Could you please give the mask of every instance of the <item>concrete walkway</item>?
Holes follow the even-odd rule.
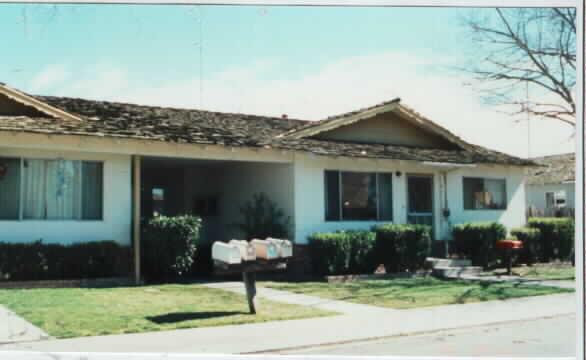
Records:
[[[357,316],[392,312],[397,310],[369,305],[358,304],[342,301],[327,299],[315,296],[294,293],[263,287],[257,286],[257,296],[261,298],[265,298],[279,302],[314,307],[324,310],[338,312],[344,314],[351,314]],[[201,283],[200,285],[227,291],[235,292],[241,294],[245,294],[245,288],[242,282],[215,282],[213,283]]]
[[[13,312],[1,305],[0,306],[0,344],[27,341],[35,341],[49,339],[49,337],[45,332],[27,321]]]
[[[300,320],[281,321],[253,324],[190,329],[133,334],[92,337],[24,343],[0,346],[0,350],[20,350],[61,352],[65,351],[82,352],[135,352],[236,354],[265,352],[278,350],[293,349],[328,344],[336,344],[361,340],[370,340],[401,335],[420,333],[521,320],[541,318],[574,313],[576,308],[576,293],[521,298],[503,301],[492,301],[468,304],[460,304],[405,310],[379,309],[375,310],[362,306],[352,313],[349,305],[332,304],[346,314],[337,316]],[[313,297],[284,295],[279,292],[262,291],[262,295],[277,296],[276,300],[282,301],[287,300],[298,302],[317,301],[314,305],[323,308],[329,300],[321,299],[317,300]],[[240,291],[235,285],[230,291]],[[228,286],[225,284],[208,286]]]

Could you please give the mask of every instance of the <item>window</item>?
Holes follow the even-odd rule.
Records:
[[[329,171],[325,171],[325,204],[326,212],[325,216],[327,221],[364,220],[392,220],[392,175],[387,173],[350,172]]]
[[[566,205],[566,192],[563,190],[562,190],[555,193],[555,201],[556,207],[565,207]]]
[[[164,207],[165,201],[165,190],[162,188],[153,188],[152,191],[153,213],[152,215],[155,217],[159,216],[164,215],[165,211],[164,212],[165,205]]]
[[[13,158],[0,158],[0,219],[5,220],[15,220],[19,218],[19,205],[20,183],[20,160]]]
[[[464,209],[468,210],[491,209],[506,209],[506,183],[504,179],[463,178],[464,198]]]
[[[0,159],[0,219],[71,220],[102,220],[103,176],[103,165],[99,162],[64,160],[20,159]]]
[[[554,192],[546,192],[545,194],[546,208],[558,208],[565,207],[566,203],[566,194],[564,190],[560,190],[562,191]]]

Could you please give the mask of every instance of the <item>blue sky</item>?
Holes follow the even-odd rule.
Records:
[[[115,62],[130,67],[132,77],[142,78],[144,73],[150,73],[149,82],[163,82],[184,77],[187,72],[200,74],[201,69],[204,77],[231,67],[255,63],[261,59],[280,62],[279,70],[273,75],[287,78],[308,72],[318,71],[321,66],[341,57],[375,54],[386,48],[407,49],[410,53],[425,56],[443,55],[452,52],[456,55],[460,52],[458,44],[464,37],[457,23],[461,9],[436,8],[296,7],[223,6],[69,5],[42,5],[2,4],[0,15],[2,33],[12,35],[5,38],[7,48],[19,50],[3,69],[2,79],[11,83],[16,81],[25,86],[31,73],[41,71],[48,61],[64,63],[73,66],[99,61]],[[200,45],[203,55],[200,59]]]
[[[471,43],[459,19],[466,10],[454,8],[209,6],[135,5],[78,5],[0,4],[0,31],[3,35],[4,48],[11,49],[0,70],[0,80],[16,88],[37,94],[72,96],[224,111],[244,112],[278,116],[283,112],[293,117],[311,120],[369,105],[398,96],[406,103],[470,141],[521,156],[528,155],[527,124],[515,124],[512,119],[482,104],[477,94],[462,84],[470,82],[466,75],[452,71],[471,59]],[[535,120],[531,131],[532,155],[572,151],[571,130],[566,126]],[[504,126],[511,136],[502,136]],[[487,137],[490,132],[495,134],[494,140]]]

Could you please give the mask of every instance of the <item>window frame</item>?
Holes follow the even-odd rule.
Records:
[[[104,222],[105,220],[105,173],[105,160],[85,160],[65,158],[66,159],[46,157],[25,157],[16,155],[14,156],[5,156],[0,156],[0,159],[18,159],[20,166],[19,190],[18,213],[19,214],[17,219],[0,219],[0,222],[12,221],[23,222],[35,221],[50,222]],[[24,209],[23,205],[24,185],[24,160],[34,160],[53,161],[62,160],[79,161],[83,163],[96,163],[101,165],[101,210],[100,217],[96,219],[55,219],[51,218],[35,219],[27,219],[23,217]]]
[[[393,207],[394,203],[394,176],[392,171],[349,170],[335,169],[324,169],[323,174],[324,196],[324,222],[383,222],[387,221],[390,222],[394,221],[395,212]],[[342,173],[375,174],[376,204],[376,212],[377,214],[376,219],[364,220],[366,219],[343,219],[343,203],[342,198],[343,190]],[[338,202],[339,204],[338,209],[339,219],[335,220],[327,219],[328,200],[327,195],[328,194],[326,176],[327,172],[336,172],[338,175]],[[391,175],[391,219],[385,220],[380,220],[380,201],[379,197],[380,191],[380,187],[379,174]]]
[[[462,200],[463,210],[466,211],[507,211],[509,202],[508,196],[507,185],[507,177],[493,177],[487,176],[489,177],[475,176],[462,176],[462,193],[463,197]],[[504,207],[500,208],[466,208],[466,194],[464,188],[464,183],[466,179],[483,180],[483,187],[485,186],[484,181],[487,180],[500,180],[504,182]]]

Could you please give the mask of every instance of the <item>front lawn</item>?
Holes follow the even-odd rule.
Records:
[[[567,265],[547,264],[539,264],[532,266],[527,266],[513,267],[512,272],[519,275],[521,278],[531,280],[562,280],[571,281],[575,280],[575,267]]]
[[[494,300],[503,300],[512,298],[570,292],[574,291],[572,290],[532,285],[518,285],[511,283],[483,283],[475,281],[453,280],[441,280],[433,278],[412,278],[410,279],[380,280],[373,280],[342,282],[309,282],[295,283],[273,282],[262,282],[261,286],[303,294],[319,296],[324,298],[398,309],[403,309]]]
[[[313,308],[279,303],[259,298],[258,315],[248,315],[248,305],[243,295],[197,285],[174,285],[97,289],[30,289],[20,290],[10,289],[0,290],[0,303],[44,330],[50,335],[61,338],[128,333],[240,324],[281,320],[306,318],[331,315],[336,313],[323,311]]]

